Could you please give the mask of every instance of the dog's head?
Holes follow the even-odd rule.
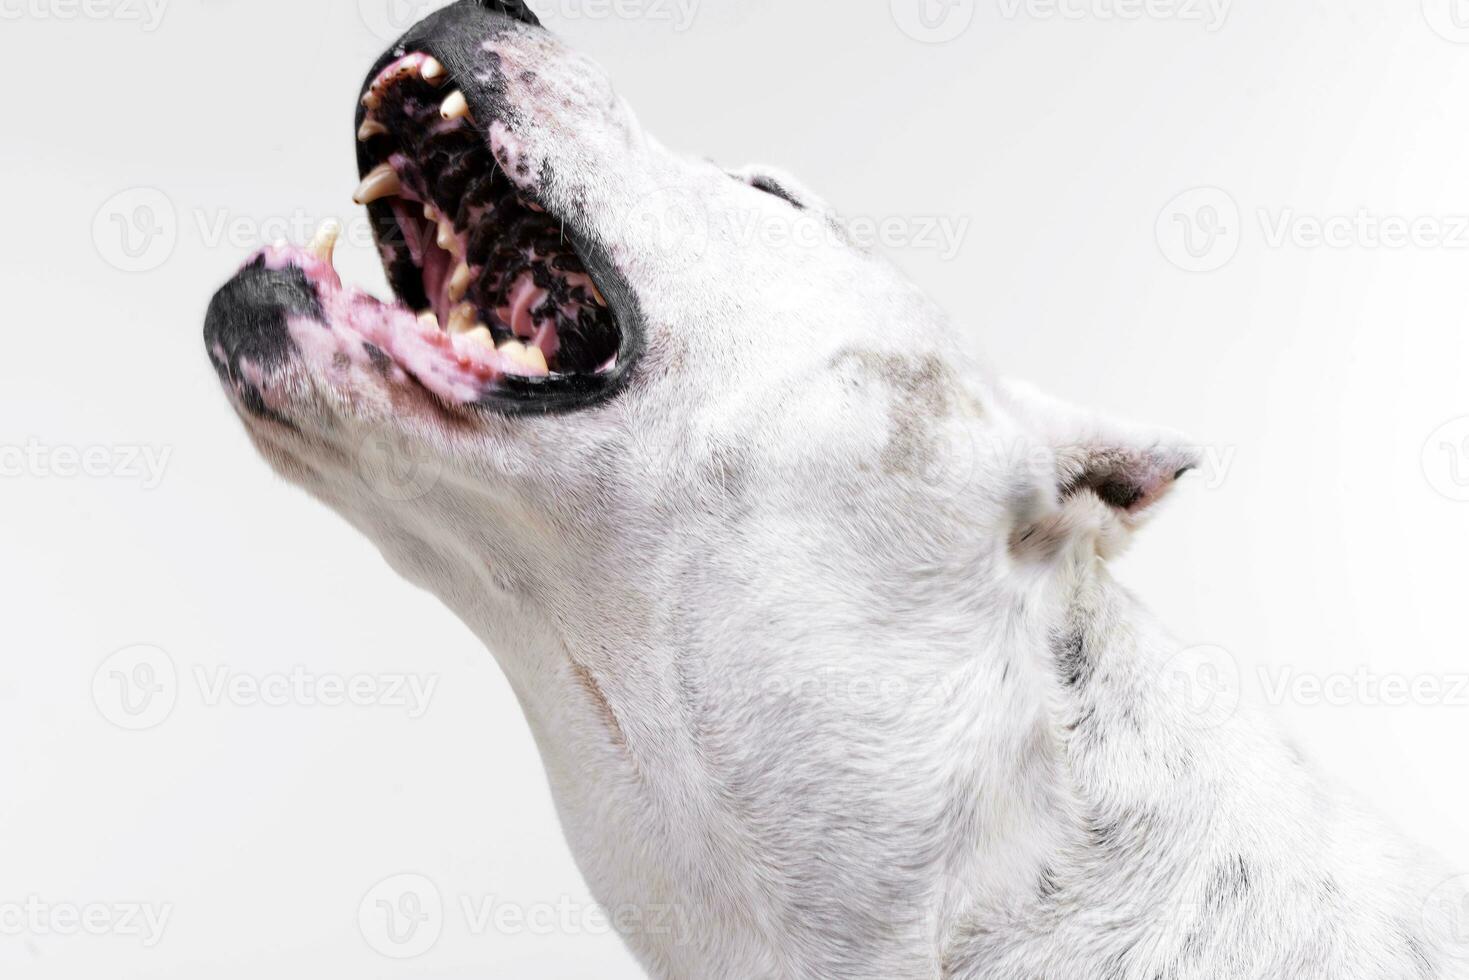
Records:
[[[1050,403],[996,383],[964,354],[948,321],[889,264],[848,239],[829,207],[782,173],[728,169],[670,152],[645,133],[600,69],[541,29],[521,4],[465,1],[417,25],[370,71],[356,117],[361,186],[397,302],[386,303],[342,285],[331,264],[331,234],[311,246],[265,248],[214,299],[205,329],[208,352],[256,443],[274,466],[361,526],[404,574],[434,590],[504,647],[549,624],[562,640],[600,649],[631,644],[684,615],[730,636],[761,627],[790,637],[812,625],[860,626],[875,605],[917,616],[976,604],[973,595],[1002,586],[1014,561],[1056,549],[1057,528],[1127,529],[1191,461],[1153,438],[1104,433]],[[1066,507],[1085,498],[1085,521]]]

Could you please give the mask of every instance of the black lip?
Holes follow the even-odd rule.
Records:
[[[536,378],[501,377],[474,405],[506,415],[556,414],[592,407],[613,397],[625,388],[646,347],[645,319],[634,291],[616,269],[606,249],[592,239],[578,214],[558,214],[568,240],[606,300],[621,338],[615,365],[609,372]],[[452,83],[463,92],[475,117],[486,130],[490,121],[498,120],[513,128],[517,117],[504,95],[504,81],[493,61],[483,50],[483,43],[520,25],[541,28],[538,18],[519,0],[462,0],[417,23],[378,59],[367,75],[359,94],[365,94],[373,81],[392,61],[419,50],[439,60],[447,70]],[[391,206],[380,200],[367,206],[381,255],[384,236],[400,233]],[[357,142],[359,176],[364,176],[378,163],[365,144]],[[352,138],[365,120],[366,110],[359,99]],[[400,289],[391,268],[388,274],[398,295],[411,298],[408,289]],[[521,196],[544,208],[546,204],[536,195],[522,192]],[[542,186],[555,178],[553,172],[539,174]],[[490,82],[477,80],[488,72]]]

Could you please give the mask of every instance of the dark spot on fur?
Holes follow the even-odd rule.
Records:
[[[952,413],[954,402],[954,390],[950,370],[938,357],[930,355],[915,359],[897,355],[884,355],[869,351],[850,350],[837,354],[832,363],[833,368],[841,368],[851,364],[858,366],[867,378],[884,386],[889,394],[890,429],[888,440],[880,459],[884,473],[920,478],[931,472],[938,459],[939,449],[934,431],[936,422]]]
[[[1095,668],[1086,645],[1084,637],[1080,631],[1075,631],[1063,638],[1056,644],[1055,651],[1058,667],[1067,686],[1073,688],[1080,688],[1090,680]]]
[[[1249,866],[1243,857],[1237,857],[1227,862],[1215,871],[1206,888],[1203,902],[1205,910],[1212,915],[1217,915],[1227,907],[1242,901],[1252,888],[1252,876]]]
[[[385,377],[390,373],[393,363],[390,357],[378,346],[369,342],[363,342],[363,348],[375,370],[381,375]]]
[[[1037,897],[1043,903],[1051,901],[1060,891],[1061,886],[1053,868],[1048,866],[1041,870],[1037,892]]]
[[[1088,822],[1087,832],[1090,843],[1094,848],[1105,849],[1115,847],[1122,841],[1121,827],[1118,823],[1095,818]]]
[[[1097,720],[1096,707],[1088,706],[1078,718],[1066,726],[1067,731],[1087,737],[1095,737],[1095,724]]]
[[[301,431],[293,422],[277,413],[266,404],[260,391],[253,385],[246,383],[241,383],[238,387],[239,396],[242,407],[248,412],[255,417],[272,421],[293,431]]]

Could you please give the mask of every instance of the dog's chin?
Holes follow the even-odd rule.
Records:
[[[532,171],[502,98],[494,40],[535,20],[518,4],[461,3],[428,17],[377,62],[362,89],[356,119],[360,182],[354,199],[367,207],[394,300],[389,303],[343,283],[332,263],[338,228],[328,224],[308,246],[275,245],[260,251],[215,299],[206,322],[206,342],[216,368],[245,414],[259,422],[295,428],[324,401],[349,414],[389,407],[454,421],[489,412],[508,415],[559,412],[589,407],[619,391],[641,354],[643,333],[636,296],[604,249],[582,236],[577,215],[560,212],[542,200],[556,175]]]

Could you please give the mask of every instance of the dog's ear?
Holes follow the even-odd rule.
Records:
[[[1054,508],[1046,508],[1042,514],[1026,514],[1017,525],[1016,548],[1033,553],[1055,553],[1066,543],[1080,537],[1093,536],[1098,553],[1107,559],[1119,554],[1183,476],[1200,465],[1199,452],[1176,434],[1107,420],[1050,397],[1023,383],[1008,382],[1002,388],[1016,415],[1042,441],[1054,470]]]

